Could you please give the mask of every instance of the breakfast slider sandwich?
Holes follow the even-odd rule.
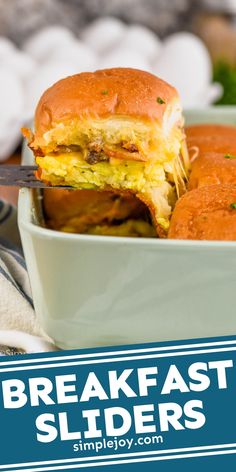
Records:
[[[189,190],[200,187],[208,185],[221,184],[236,184],[236,151],[234,155],[229,153],[211,152],[200,153],[200,155],[192,162],[192,168],[189,180],[188,187]]]
[[[223,184],[225,185],[217,184],[219,185],[210,185],[197,188],[186,193],[179,199],[175,207],[171,220],[168,236],[171,239],[209,240],[215,240],[236,241],[236,185]]]
[[[177,91],[170,85],[150,73],[138,70],[125,68],[115,68],[88,73],[81,73],[61,80],[46,91],[40,99],[35,115],[35,132],[24,129],[23,133],[28,139],[30,147],[33,151],[38,165],[37,177],[52,186],[69,186],[79,189],[93,189],[103,191],[126,192],[134,194],[148,206],[158,233],[164,236],[168,228],[171,212],[178,195],[184,192],[189,163],[183,128],[183,119],[181,105]]]
[[[201,125],[193,125],[185,128],[188,150],[189,148],[190,161],[192,158],[203,157],[205,153],[211,152],[224,153],[229,153],[233,154],[236,153],[236,126],[229,125],[209,124],[205,124]]]

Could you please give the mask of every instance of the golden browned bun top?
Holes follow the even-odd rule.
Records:
[[[232,240],[236,241],[236,185],[231,185],[227,184],[223,185],[218,184],[216,185],[209,185],[192,190],[186,193],[178,201],[172,215],[168,237],[171,239],[213,240]]]
[[[207,185],[224,184],[235,184],[236,180],[236,156],[234,155],[216,152],[205,152],[195,159],[192,165],[192,168],[188,185],[189,190]]]
[[[201,125],[193,125],[185,128],[187,143],[190,153],[190,157],[191,159],[192,148],[197,148],[198,150],[199,156],[207,152],[233,153],[236,152],[236,126],[230,125],[206,124]]]
[[[37,135],[41,135],[52,128],[56,124],[72,119],[92,118],[93,119],[110,117],[112,115],[130,116],[146,120],[154,120],[161,121],[167,106],[171,103],[173,99],[178,99],[178,94],[175,88],[174,88],[164,81],[150,73],[139,70],[127,68],[113,68],[111,69],[99,70],[95,72],[87,72],[74,75],[61,80],[56,83],[43,94],[38,104],[35,115],[35,128]]]
[[[236,126],[232,125],[225,125],[217,124],[211,123],[213,124],[198,124],[185,127],[186,137],[190,139],[197,138],[195,139],[212,136],[213,137],[218,136],[225,137],[235,137],[236,135]]]

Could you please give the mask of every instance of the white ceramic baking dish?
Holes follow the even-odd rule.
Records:
[[[236,289],[236,242],[216,242],[163,240],[124,238],[68,234],[50,230],[40,226],[37,207],[37,199],[31,190],[21,189],[19,200],[19,226],[31,284],[36,312],[46,333],[62,348],[78,348],[149,342],[168,340],[236,334]],[[195,123],[212,122],[236,124],[236,110],[232,107],[217,107],[204,110],[187,111],[186,116],[187,123]],[[32,162],[32,154],[25,148],[23,159],[25,163]]]

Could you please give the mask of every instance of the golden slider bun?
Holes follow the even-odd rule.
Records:
[[[235,137],[236,133],[236,126],[232,125],[210,124],[199,124],[195,125],[187,126],[185,129],[187,139],[210,137],[220,136]]]
[[[157,124],[158,126],[158,135],[163,134],[163,138],[167,137],[169,130],[173,125],[173,119],[183,125],[182,111],[177,90],[151,73],[139,70],[126,68],[115,68],[77,74],[60,80],[44,92],[37,106],[35,114],[35,133],[23,128],[23,134],[28,138],[30,146],[36,156],[43,156],[49,153],[68,151],[68,147],[72,147],[72,151],[77,151],[79,146],[83,148],[93,144],[100,144],[95,147],[96,151],[100,150],[101,137],[106,147],[105,153],[111,157],[143,161],[148,161],[151,156],[157,135]],[[111,147],[124,142],[124,147],[114,151]]]
[[[198,151],[198,155],[200,156],[205,153],[212,152],[227,153],[231,153],[236,152],[236,126],[222,125],[208,124],[203,125],[197,125],[186,127],[185,131],[186,135],[188,150],[189,148],[190,160],[194,152]]]
[[[176,205],[171,219],[168,237],[171,239],[209,240],[236,240],[236,185],[209,185],[192,190],[181,197]]]
[[[112,69],[99,70],[95,72],[86,72],[71,76],[61,80],[45,91],[38,104],[35,115],[35,123],[36,139],[42,138],[45,133],[55,126],[56,123],[63,123],[73,119],[96,119],[107,118],[114,115],[121,116],[127,116],[140,120],[161,122],[166,109],[171,102],[178,97],[177,91],[171,86],[162,80],[148,72],[134,69],[124,68],[114,68]]]
[[[189,190],[207,185],[222,184],[236,184],[236,156],[227,153],[205,152],[195,159],[193,163],[188,185]]]

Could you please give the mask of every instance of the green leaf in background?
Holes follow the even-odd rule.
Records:
[[[223,87],[224,91],[223,96],[215,103],[221,105],[236,105],[236,68],[223,61],[220,61],[215,64],[214,69],[214,81],[219,82]]]

